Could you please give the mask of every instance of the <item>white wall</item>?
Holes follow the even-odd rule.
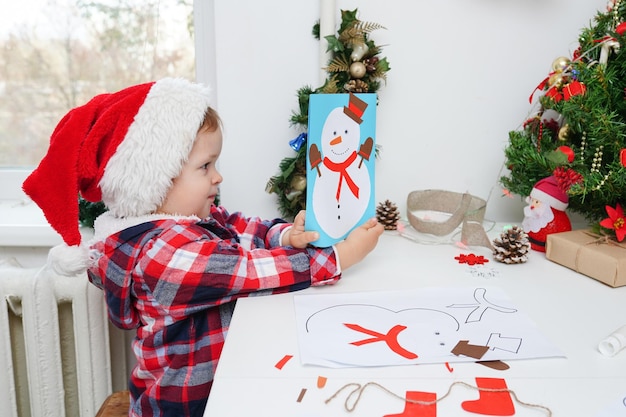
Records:
[[[520,197],[503,198],[499,183],[509,131],[517,129],[532,109],[527,98],[548,73],[553,60],[562,55],[571,56],[582,28],[589,25],[598,10],[605,10],[606,0],[394,0],[385,2],[373,0],[337,0],[337,25],[340,21],[339,9],[350,10],[358,8],[360,20],[380,23],[388,29],[373,31],[370,38],[384,47],[383,54],[391,63],[387,85],[379,91],[377,142],[383,148],[376,166],[376,201],[389,199],[397,203],[404,215],[408,192],[420,189],[441,189],[470,193],[488,200],[487,219],[499,221],[520,221],[524,204]],[[297,109],[296,90],[305,85],[319,86],[319,44],[311,35],[311,28],[319,16],[319,1],[267,0],[215,0],[218,109],[225,122],[225,139],[220,168],[225,178],[222,188],[222,203],[230,210],[265,217],[278,216],[276,195],[264,192],[267,180],[278,172],[278,164],[283,157],[294,155],[287,142],[298,134],[289,124],[290,112]]]

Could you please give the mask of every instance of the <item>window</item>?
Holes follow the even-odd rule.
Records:
[[[0,16],[0,123],[0,169],[35,167],[46,151],[50,135],[58,122],[70,109],[83,104],[96,94],[115,91],[128,86],[168,76],[180,76],[195,79],[193,0],[20,0],[4,10]]]
[[[213,0],[19,0],[0,14],[0,255],[8,247],[50,247],[62,242],[59,235],[50,228],[37,206],[25,199],[21,187],[22,182],[46,152],[50,136],[57,123],[70,109],[84,103],[97,94],[168,76],[180,76],[215,85],[213,15]]]

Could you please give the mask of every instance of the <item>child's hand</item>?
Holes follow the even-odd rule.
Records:
[[[305,231],[304,227],[305,217],[305,211],[301,210],[295,217],[292,228],[288,231],[287,231],[283,237],[283,245],[289,245],[296,248],[305,248],[309,243],[319,239],[319,233],[314,231]]]
[[[384,226],[377,222],[376,218],[372,218],[359,227],[355,228],[347,237],[346,239],[336,244],[336,248],[339,255],[341,268],[344,270],[359,262],[374,249],[378,242],[380,236],[384,230]]]

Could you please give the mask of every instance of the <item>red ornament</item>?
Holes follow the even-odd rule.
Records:
[[[622,166],[626,167],[626,148],[624,148],[620,150],[620,161]]]
[[[574,151],[568,146],[563,145],[565,146],[559,146],[558,150],[564,153],[567,157],[568,162],[571,163],[574,161],[575,155]]]
[[[564,99],[567,101],[572,97],[576,95],[583,95],[586,91],[586,86],[579,81],[573,81],[565,86],[562,90]]]
[[[553,99],[557,103],[563,99],[563,95],[561,94],[556,86],[553,86],[546,91],[545,96]]]

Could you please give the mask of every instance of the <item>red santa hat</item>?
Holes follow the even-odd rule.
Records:
[[[550,176],[537,182],[531,191],[529,196],[547,204],[556,210],[563,211],[568,207],[568,196],[564,190],[559,186],[555,176]]]
[[[133,86],[115,93],[98,95],[83,106],[75,108],[65,115],[51,135],[49,149],[39,165],[23,183],[23,190],[42,210],[49,223],[61,236],[67,247],[75,249],[50,251],[49,260],[59,273],[71,274],[79,272],[87,266],[87,249],[81,242],[79,227],[78,195],[91,202],[102,201],[113,215],[120,217],[138,216],[152,213],[162,202],[174,178],[178,176],[188,156],[209,105],[210,93],[207,87],[177,78],[166,78],[159,81]]]

